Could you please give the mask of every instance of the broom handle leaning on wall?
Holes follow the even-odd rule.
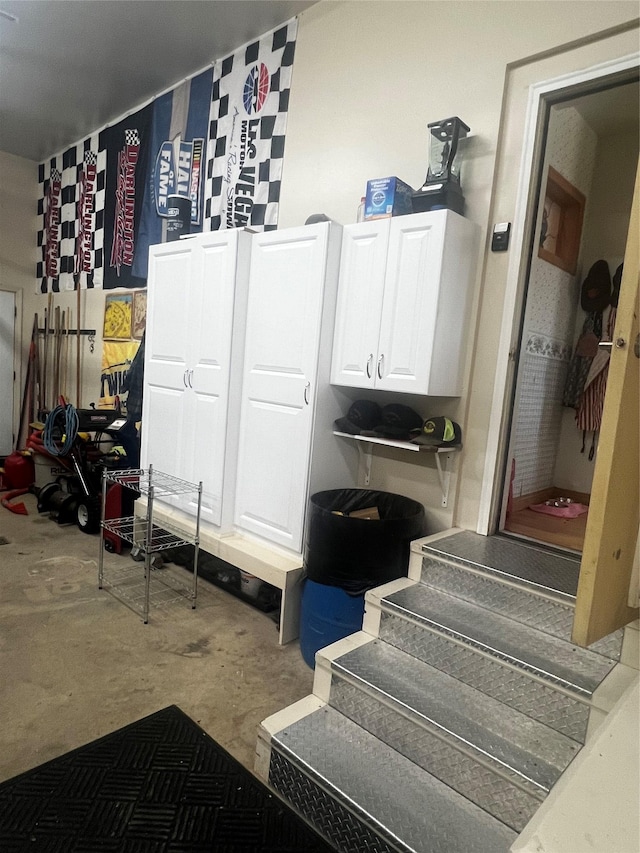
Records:
[[[61,332],[60,319],[60,305],[55,306],[54,318],[53,357],[53,407],[58,405],[60,373],[60,336]]]
[[[81,409],[81,367],[80,363],[81,351],[80,345],[81,337],[81,289],[79,277],[76,277],[77,305],[76,353],[76,408]]]
[[[48,347],[49,315],[51,298],[51,294],[48,295],[48,303],[44,313],[44,330],[43,353],[42,387],[42,403],[43,409],[47,409],[47,378],[48,356]]]
[[[65,308],[62,313],[59,365],[60,385],[59,394],[66,400],[66,368],[66,357],[68,340],[67,323],[67,311]]]

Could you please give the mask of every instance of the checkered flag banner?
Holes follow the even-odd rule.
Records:
[[[38,291],[42,293],[59,290],[60,257],[60,248],[62,232],[62,156],[51,158],[47,164],[40,164],[38,177],[39,181],[38,215],[39,227],[37,239],[39,254],[36,270]]]
[[[208,139],[207,174],[205,189],[205,229],[216,230],[223,228],[250,226],[259,230],[274,230],[277,226],[287,114],[298,20],[292,20],[215,64]]]
[[[38,205],[40,224],[38,243],[40,254],[36,272],[39,293],[74,290],[78,281],[81,288],[102,287],[102,268],[103,218],[106,159],[104,152],[98,152],[98,136],[94,135],[72,147],[39,167],[40,191]]]

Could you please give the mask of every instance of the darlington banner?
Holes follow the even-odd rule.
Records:
[[[146,278],[135,277],[132,267],[138,250],[137,235],[148,166],[147,147],[152,108],[148,106],[118,123],[84,140],[39,166],[38,235],[39,258],[36,271],[39,291],[43,293],[86,288],[140,287],[146,285]],[[140,248],[145,254],[148,250],[148,242]]]
[[[38,216],[40,225],[37,236],[39,253],[36,271],[40,292],[45,293],[49,291],[56,292],[60,291],[59,280],[61,265],[62,217],[62,155],[52,158],[45,164],[40,164],[38,176],[39,182]]]
[[[205,230],[250,226],[260,230],[274,230],[277,226],[279,200],[287,114],[298,20],[294,19],[215,65],[209,131],[207,173],[205,196]]]
[[[135,274],[134,265],[138,256],[148,251],[148,242],[138,241],[140,220],[148,171],[149,140],[153,108],[151,104],[100,132],[99,145],[101,151],[106,151],[106,183],[104,209],[104,227],[103,288],[133,288],[146,286],[146,278]]]
[[[41,228],[38,233],[38,245],[42,254],[37,266],[37,275],[40,292],[74,290],[77,279],[83,289],[102,285],[102,209],[104,205],[106,158],[104,152],[98,152],[98,135],[93,135],[39,167],[39,179],[40,189],[38,207]]]

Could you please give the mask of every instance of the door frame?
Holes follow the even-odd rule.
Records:
[[[477,532],[487,536],[495,531],[499,523],[505,480],[504,463],[510,439],[511,412],[517,375],[514,356],[520,337],[520,327],[523,314],[527,279],[529,272],[530,249],[540,188],[548,112],[553,103],[586,94],[598,84],[623,83],[632,80],[640,64],[640,50],[624,56],[534,83],[528,89],[522,151],[513,218],[512,238],[507,271],[503,313],[498,348],[495,379],[490,411],[487,443],[481,488]]]

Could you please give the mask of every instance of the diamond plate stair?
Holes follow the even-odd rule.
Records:
[[[328,662],[332,674],[329,703],[334,708],[514,829],[521,830],[535,812],[555,781],[579,750],[578,743],[377,639]]]
[[[325,707],[288,726],[273,737],[269,783],[319,828],[338,849],[349,853],[428,850],[432,853],[451,853],[455,851],[505,853],[515,838],[515,833],[369,733],[333,709]]]
[[[508,849],[585,742],[593,694],[619,660],[622,631],[584,650],[569,642],[579,565],[572,555],[550,553],[526,544],[459,531],[414,542],[410,576],[367,593],[364,630],[317,653],[313,697],[264,721],[258,743],[262,775],[343,853],[365,850],[464,853],[495,853]]]

